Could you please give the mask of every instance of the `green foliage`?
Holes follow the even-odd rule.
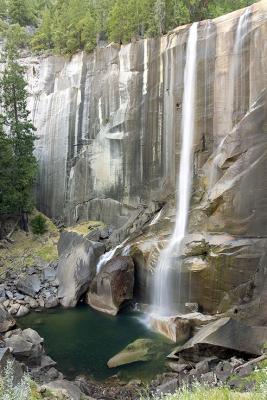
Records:
[[[0,378],[0,400],[31,400],[31,393],[30,380],[28,376],[24,375],[20,382],[13,386],[14,380],[14,364],[12,361],[8,361],[3,373]]]
[[[266,372],[265,374],[265,384],[255,389],[249,393],[244,393],[236,392],[232,390],[227,386],[215,387],[214,388],[196,383],[190,388],[186,387],[180,388],[176,393],[163,396],[159,397],[155,396],[151,396],[146,394],[141,396],[139,400],[262,400],[266,399],[266,377]]]
[[[4,150],[0,161],[0,213],[19,213],[31,211],[33,205],[32,188],[37,172],[37,163],[33,154],[35,135],[34,133],[35,129],[29,119],[29,113],[27,109],[27,99],[26,82],[24,78],[24,68],[17,63],[16,59],[18,56],[17,49],[16,36],[11,35],[8,39],[6,47],[6,52],[5,56],[6,60],[5,68],[0,80],[0,104],[1,108],[0,121],[0,139]]]
[[[34,216],[30,222],[31,227],[34,234],[44,234],[47,230],[47,225],[45,217],[41,214],[37,214],[35,217]]]
[[[255,0],[128,0],[0,0],[0,33],[8,29],[9,23],[22,27],[29,25],[37,26],[37,30],[31,39],[32,49],[37,52],[46,51],[53,52],[57,54],[72,54],[80,50],[92,51],[100,40],[107,40],[120,43],[124,43],[144,37],[151,37],[163,34],[179,25],[209,18],[213,18],[223,14],[252,4]],[[20,46],[27,44],[26,32],[21,32]]]
[[[34,25],[36,23],[36,19],[34,13],[34,3],[30,0],[6,0],[7,5],[8,15],[11,20],[11,23],[16,24],[18,24],[22,26],[30,25]]]
[[[8,54],[11,50],[11,52],[16,52],[18,48],[19,49],[24,48],[28,45],[29,41],[29,37],[24,27],[22,27],[18,24],[11,24],[13,25],[8,24],[5,28],[3,33],[6,39],[6,50]]]

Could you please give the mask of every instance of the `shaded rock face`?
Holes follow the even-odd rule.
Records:
[[[92,307],[98,310],[112,315],[116,315],[120,309],[121,305],[127,300],[131,300],[133,298],[134,276],[134,265],[131,257],[118,256],[111,259],[101,270],[94,279],[86,296],[86,302]]]
[[[39,137],[37,151],[40,167],[38,194],[39,208],[52,217],[64,216],[70,224],[79,218],[101,220],[116,227],[123,227],[127,221],[137,215],[139,203],[146,204],[154,200],[164,202],[174,194],[181,147],[180,132],[182,109],[184,67],[189,26],[179,28],[162,38],[140,41],[124,46],[111,45],[88,55],[81,53],[69,59],[63,57],[29,58],[21,61],[27,66],[30,96],[29,104]],[[267,322],[267,282],[265,278],[267,225],[267,186],[266,177],[267,149],[266,98],[267,76],[266,51],[267,5],[265,0],[251,6],[247,18],[246,32],[238,49],[235,45],[242,10],[213,20],[199,23],[197,50],[197,92],[194,149],[194,178],[189,230],[190,234],[204,232],[203,239],[192,244],[189,236],[184,256],[184,302],[196,302],[206,312],[226,311],[234,304],[255,301],[257,322]],[[151,292],[151,273],[155,267],[160,249],[165,245],[173,225],[174,210],[163,216],[134,243],[137,249],[135,256],[138,298],[148,300]],[[189,281],[192,288],[188,290]]]
[[[61,304],[65,307],[75,307],[79,299],[87,290],[96,272],[96,265],[99,258],[105,249],[104,245],[100,243],[90,241],[84,236],[71,232],[63,232],[59,241],[58,247],[60,256],[57,272],[58,285],[58,297]]]
[[[15,326],[16,323],[14,319],[5,309],[1,304],[0,307],[0,333],[2,333],[6,332]]]
[[[17,285],[17,289],[22,293],[32,297],[36,297],[34,296],[40,291],[41,287],[41,282],[39,278],[36,274],[32,274],[34,275],[26,275],[19,278]]]
[[[229,318],[222,318],[217,321],[211,323],[203,327],[187,342],[172,352],[171,357],[183,351],[194,351],[197,347],[212,348],[216,351],[220,352],[220,350],[227,349],[246,353],[252,355],[261,355],[267,338],[267,328],[265,327],[249,326],[236,320]]]
[[[12,353],[16,359],[25,363],[30,366],[35,366],[40,364],[42,355],[44,351],[43,350],[43,339],[39,336],[37,332],[29,328],[22,331],[18,329],[18,332],[11,332],[9,336],[5,338],[4,342],[6,346],[12,348]]]

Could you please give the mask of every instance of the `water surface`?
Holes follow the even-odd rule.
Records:
[[[146,381],[150,379],[158,373],[164,371],[166,360],[166,356],[170,351],[172,346],[167,340],[148,329],[145,324],[141,322],[141,315],[137,313],[131,313],[121,314],[115,317],[106,315],[95,311],[84,304],[74,309],[63,309],[59,308],[42,312],[33,312],[18,320],[20,327],[25,328],[29,327],[37,331],[45,340],[45,347],[46,353],[52,357],[58,364],[58,369],[69,379],[73,379],[78,375],[84,375],[89,376],[97,380],[103,380],[117,373],[123,379],[131,379],[138,378]],[[121,367],[114,369],[107,368],[106,364],[109,359],[121,350],[128,344],[139,338],[146,338],[155,339],[159,344],[159,351],[152,361],[135,363],[131,365]]]

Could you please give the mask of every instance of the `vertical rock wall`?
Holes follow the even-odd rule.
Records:
[[[29,103],[39,139],[36,147],[40,170],[37,192],[39,208],[51,217],[64,216],[69,224],[79,219],[101,219],[118,227],[122,226],[141,204],[164,201],[174,194],[180,154],[180,133],[184,67],[189,26],[183,26],[161,38],[138,41],[121,47],[112,44],[88,55],[81,53],[68,59],[63,57],[31,58],[22,60],[28,66],[28,78],[31,95]],[[185,257],[198,256],[207,264],[197,268],[192,259],[187,261],[188,268],[195,298],[204,308],[213,311],[227,303],[225,295],[231,293],[232,298],[237,298],[245,285],[243,297],[247,297],[247,286],[260,282],[255,292],[265,285],[267,222],[267,121],[266,117],[267,57],[267,2],[263,0],[250,7],[248,11],[241,10],[211,21],[203,21],[198,25],[196,130],[194,148],[194,188],[190,226],[190,233],[205,233],[200,242],[205,244],[200,253],[188,253]],[[152,257],[148,249],[155,249],[146,243],[146,261],[148,269],[154,267],[157,251]],[[240,21],[246,16],[240,35]],[[158,243],[159,235],[154,231],[154,240]],[[242,40],[237,46],[238,34]]]
[[[38,135],[37,154],[40,165],[39,185],[37,189],[39,208],[51,216],[56,217],[64,215],[71,224],[77,217],[90,218],[102,217],[107,221],[121,225],[134,206],[153,200],[162,200],[174,191],[179,159],[181,110],[183,90],[183,73],[188,32],[188,25],[158,39],[145,40],[120,47],[114,44],[88,55],[81,53],[69,59],[62,57],[33,58],[23,60],[28,66],[29,89],[31,93],[30,106]],[[266,27],[266,2],[262,1],[253,6],[249,18],[249,31],[240,54],[233,54],[235,37],[240,16],[243,11],[238,11],[212,21],[204,21],[199,24],[197,127],[195,142],[195,173],[232,127],[232,122],[240,119],[266,84],[266,47],[264,38]],[[238,74],[242,80],[233,87],[236,100],[233,106],[228,103],[232,85],[231,64],[237,56],[241,60]],[[103,211],[110,206],[111,212]]]

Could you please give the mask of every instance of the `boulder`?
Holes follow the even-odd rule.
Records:
[[[96,266],[98,259],[103,253],[105,249],[104,245],[100,243],[96,243],[91,241],[79,234],[72,232],[63,232],[61,235],[58,246],[59,252],[61,254],[57,271],[57,278],[59,283],[58,292],[58,297],[61,304],[65,307],[75,307],[81,296],[87,291],[92,280],[96,272]]]
[[[33,330],[29,328],[19,332],[14,332],[16,333],[5,338],[5,343],[6,347],[10,347],[12,349],[12,353],[16,359],[30,366],[40,365],[43,352],[43,345],[42,347],[43,340],[36,331]]]
[[[17,317],[22,317],[28,314],[29,313],[29,309],[26,306],[22,305],[21,305],[18,310],[16,316]]]
[[[150,320],[151,326],[154,329],[158,332],[167,337],[175,343],[179,342],[181,343],[186,341],[190,337],[191,329],[191,324],[189,320],[180,316],[168,317],[159,317],[156,315],[152,315]]]
[[[228,349],[253,355],[261,355],[264,344],[267,342],[267,328],[259,326],[250,326],[236,320],[226,317],[224,317],[203,327],[188,341],[184,345],[177,348],[171,353],[170,357],[175,356],[179,353],[185,351],[194,351],[202,348],[204,349],[211,348],[215,351],[220,351],[220,349]]]
[[[157,387],[156,391],[157,395],[162,396],[167,394],[171,394],[175,393],[179,386],[179,380],[176,378],[172,379],[171,379],[166,382],[162,383],[161,385]]]
[[[51,367],[55,367],[56,363],[52,358],[46,355],[42,355],[41,360],[41,369],[50,369]]]
[[[14,319],[5,309],[1,304],[0,306],[0,333],[2,333],[6,332],[10,329],[14,327],[16,323]]]
[[[4,284],[0,284],[0,300],[4,300],[3,301],[6,299],[6,295],[5,286]]]
[[[27,304],[29,304],[30,308],[35,309],[39,306],[38,301],[33,298],[29,296],[25,296],[25,299],[24,299]]]
[[[20,292],[29,296],[34,297],[40,291],[41,287],[41,282],[38,276],[39,275],[34,274],[32,275],[25,275],[20,277],[17,283],[17,288]]]
[[[9,338],[5,339],[5,345],[10,348],[12,349],[12,353],[14,356],[22,361],[24,361],[25,358],[30,356],[33,345],[20,335],[14,335]]]
[[[111,259],[101,270],[94,279],[86,296],[86,302],[95,309],[112,315],[116,315],[125,301],[133,299],[134,275],[134,266],[132,257],[118,256]]]
[[[51,282],[55,280],[56,278],[56,270],[53,266],[49,266],[43,270],[43,277],[45,281]]]
[[[45,308],[54,308],[58,306],[59,304],[58,298],[56,296],[50,295],[49,297],[45,299]]]
[[[44,341],[44,339],[34,330],[30,328],[29,328],[22,330],[22,334],[24,338],[33,344],[36,345],[42,344]]]
[[[167,363],[167,365],[171,370],[175,372],[180,373],[186,370],[190,369],[190,368],[189,364],[181,364],[177,362],[171,362]]]
[[[60,379],[49,383],[43,386],[53,392],[60,394],[67,395],[67,397],[71,400],[80,400],[82,396],[81,389],[80,391],[79,387],[72,382],[68,381],[64,379]]]
[[[144,361],[148,361],[152,358],[155,351],[155,342],[150,339],[138,339],[128,345],[120,352],[110,359],[107,363],[109,368],[114,368],[122,365],[129,364],[136,362]]]

